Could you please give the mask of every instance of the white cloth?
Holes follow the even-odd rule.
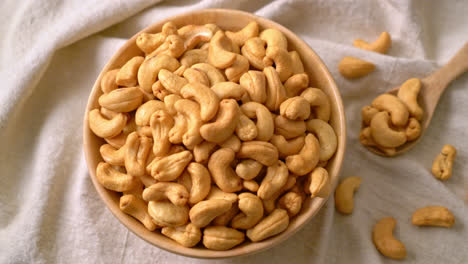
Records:
[[[234,1],[177,1],[160,3],[156,0],[119,1],[115,0],[40,0],[30,1],[2,0],[0,6],[0,78],[2,84],[0,98],[0,263],[264,263],[383,263],[389,261],[378,253],[371,241],[372,227],[378,219],[390,215],[397,219],[396,235],[405,243],[408,252],[407,263],[467,263],[468,211],[467,197],[468,187],[467,165],[468,95],[468,74],[455,81],[442,97],[431,125],[419,144],[407,154],[391,159],[378,157],[365,150],[358,142],[360,109],[380,93],[412,77],[423,77],[447,61],[468,39],[468,1],[342,1],[334,0]],[[348,126],[348,145],[341,177],[359,175],[364,179],[356,196],[354,213],[348,217],[335,213],[333,196],[316,217],[294,236],[278,246],[255,255],[231,259],[207,261],[179,256],[154,247],[134,235],[115,219],[105,207],[91,183],[82,152],[82,120],[89,92],[98,74],[111,56],[134,33],[163,18],[191,10],[211,7],[235,8],[252,12],[283,24],[304,39],[326,63],[341,90],[346,110]],[[420,228],[410,225],[411,214],[415,209],[429,205],[444,205],[455,214],[456,222],[452,229],[436,228]],[[452,178],[446,182],[437,181],[430,173],[431,162],[446,142],[455,145],[458,151]],[[337,73],[337,64],[342,57],[350,55],[376,63],[377,71],[357,81],[347,81]],[[373,42],[382,31],[389,31],[394,44],[387,56],[352,48],[352,41],[359,37]]]

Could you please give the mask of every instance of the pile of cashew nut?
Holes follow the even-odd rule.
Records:
[[[360,133],[360,142],[365,146],[375,147],[387,155],[392,156],[396,153],[396,149],[407,142],[416,140],[421,135],[421,127],[420,122],[423,116],[423,110],[419,105],[417,100],[421,85],[420,79],[412,78],[403,83],[398,92],[397,96],[387,93],[379,96],[373,100],[370,106],[364,106],[361,111],[362,117],[362,129]]]
[[[288,50],[288,41],[280,31],[273,29],[260,30],[256,22],[250,23],[238,32],[224,31],[214,24],[184,26],[180,28],[169,22],[164,24],[159,34],[141,33],[135,41],[143,53],[130,59],[120,68],[107,71],[101,81],[102,94],[99,99],[100,108],[88,112],[90,130],[107,142],[99,148],[103,161],[97,166],[96,175],[100,184],[107,189],[122,193],[120,200],[121,210],[137,219],[150,231],[158,230],[184,247],[195,247],[201,240],[206,249],[227,250],[241,244],[247,238],[254,243],[284,232],[292,218],[299,214],[307,195],[313,197],[327,197],[331,188],[326,165],[337,149],[337,137],[329,122],[331,113],[329,97],[320,89],[309,87],[309,80],[298,53]]]

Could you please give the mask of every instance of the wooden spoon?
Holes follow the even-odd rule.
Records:
[[[424,111],[424,114],[421,123],[421,134],[419,138],[413,141],[405,143],[405,144],[397,148],[396,152],[393,156],[401,154],[407,151],[417,143],[428,127],[430,123],[441,95],[448,86],[453,81],[468,70],[468,43],[465,44],[451,59],[448,63],[427,77],[421,80],[421,89],[418,98],[420,104]],[[369,146],[365,146],[373,153],[383,156],[389,157],[390,155],[387,154],[375,147]],[[387,91],[387,93],[396,95],[400,87],[398,86]]]

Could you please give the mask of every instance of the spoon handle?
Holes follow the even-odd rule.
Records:
[[[461,49],[452,57],[448,63],[438,70],[426,78],[427,83],[430,83],[433,89],[437,90],[441,93],[450,83],[462,74],[468,71],[468,43],[465,43]]]

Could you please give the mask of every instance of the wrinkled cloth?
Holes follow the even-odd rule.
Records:
[[[455,81],[442,97],[429,129],[417,146],[404,155],[393,158],[383,158],[370,153],[359,144],[360,109],[379,94],[413,77],[424,77],[445,63],[468,39],[468,1],[374,1],[301,0],[259,1],[214,1],[100,0],[47,0],[25,1],[3,0],[0,5],[0,77],[2,84],[0,91],[0,257],[0,263],[289,263],[393,263],[378,253],[371,240],[372,227],[381,217],[392,216],[397,220],[395,235],[407,246],[407,263],[467,263],[468,211],[467,141],[468,121],[468,73]],[[144,27],[169,16],[203,8],[229,8],[245,10],[275,21],[287,27],[304,39],[321,57],[334,77],[343,97],[348,125],[348,142],[341,177],[362,176],[362,184],[355,196],[355,208],[352,215],[344,216],[335,211],[333,196],[318,214],[301,230],[282,244],[254,255],[222,260],[201,260],[176,255],[150,245],[130,232],[113,216],[100,199],[91,182],[82,150],[82,131],[84,111],[89,93],[99,73],[109,59],[126,40]],[[429,205],[443,205],[454,213],[456,220],[453,228],[422,228],[411,225],[411,216],[415,209]],[[346,80],[337,72],[337,65],[343,56],[353,56],[376,63],[376,72],[353,82]],[[438,181],[430,173],[432,162],[443,146],[449,143],[458,148],[452,179],[445,182]],[[383,31],[389,31],[394,42],[388,54],[384,55],[354,48],[351,44],[356,37],[372,41]]]

